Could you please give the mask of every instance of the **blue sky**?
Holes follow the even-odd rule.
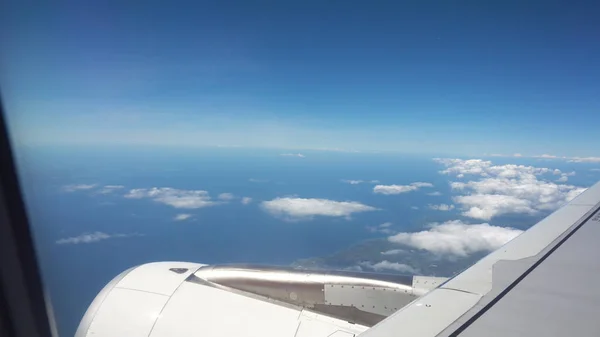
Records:
[[[129,2],[115,1],[92,4],[72,0],[31,6],[11,0],[0,13],[0,77],[3,95],[15,142],[26,144],[237,146],[301,149],[333,149],[474,155],[497,153],[551,154],[565,156],[596,156],[600,136],[596,130],[600,117],[600,68],[598,36],[597,2],[523,4],[517,0],[492,3],[476,1],[450,4],[443,2],[355,2],[340,1],[264,2]]]

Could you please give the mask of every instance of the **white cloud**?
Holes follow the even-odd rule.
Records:
[[[98,192],[98,193],[103,194],[109,194],[124,188],[124,186],[122,185],[104,185]]]
[[[468,224],[458,220],[454,220],[438,224],[437,223],[431,224],[429,229],[424,231],[412,233],[399,233],[389,237],[389,241],[406,245],[419,249],[426,250],[432,253],[440,255],[447,254],[463,257],[475,252],[495,250],[522,233],[522,231],[517,229],[506,227],[492,226],[487,223],[477,224]]]
[[[580,163],[600,163],[600,157],[581,157],[559,156],[550,154],[532,155],[529,156],[520,154],[521,153],[516,153],[512,155],[500,154],[491,154],[488,156],[495,157],[510,157],[527,158],[550,159],[565,160],[569,162]],[[434,159],[439,159],[438,157]]]
[[[183,214],[178,214],[172,219],[175,221],[183,221],[189,219],[193,216],[192,214],[182,213]]]
[[[492,162],[479,159],[474,159],[464,160],[460,159],[438,158],[432,159],[437,162],[445,165],[448,168],[439,172],[445,174],[454,174],[461,178],[465,175],[478,175],[487,176],[486,169],[491,166]]]
[[[392,234],[396,231],[391,230],[392,223],[390,222],[386,222],[376,226],[367,226],[367,229],[372,232],[376,233],[391,234]]]
[[[426,187],[433,187],[432,183],[420,182],[415,182],[408,185],[376,185],[373,190],[375,194],[376,193],[387,195],[393,195],[398,194],[405,193],[418,190],[419,188]]]
[[[411,206],[411,209],[415,210],[419,210],[419,207],[417,206]]]
[[[600,157],[570,157],[568,161],[570,162],[581,163],[600,163]]]
[[[454,209],[455,207],[454,205],[442,204],[437,205],[433,205],[429,204],[428,207],[433,210],[445,211],[449,211]]]
[[[127,198],[137,199],[148,198],[160,203],[166,204],[175,208],[190,209],[195,209],[217,205],[220,203],[218,202],[212,201],[207,191],[199,190],[183,190],[166,187],[158,188],[155,187],[147,189],[132,189],[124,196]]]
[[[85,233],[81,235],[75,237],[71,237],[60,239],[55,242],[58,244],[72,244],[91,243],[112,238],[123,238],[135,236],[142,236],[136,233],[132,234],[108,234],[101,232],[97,231],[92,233]]]
[[[415,182],[410,184],[411,186],[415,186],[419,188],[424,187],[433,187],[433,184],[425,182]]]
[[[533,215],[537,213],[528,200],[509,195],[483,194],[473,194],[475,195],[458,196],[453,198],[454,201],[462,205],[464,209],[462,215],[476,219],[489,220],[495,216],[503,214],[514,213],[528,214]]]
[[[233,194],[231,193],[222,193],[218,195],[218,199],[226,201],[229,201],[235,198]]]
[[[281,156],[294,157],[304,158],[306,156],[300,153],[284,153],[282,154],[281,155]]]
[[[69,185],[63,186],[63,190],[66,192],[72,192],[84,190],[89,190],[94,188],[98,185],[96,184],[73,184]]]
[[[376,271],[380,271],[391,270],[403,273],[407,273],[412,274],[418,273],[418,270],[406,264],[391,262],[385,260],[380,262],[374,263],[366,261],[359,263],[359,266],[371,269]]]
[[[354,185],[365,183],[378,184],[379,182],[379,180],[346,180],[342,180],[342,182]]]
[[[560,178],[555,181],[559,182],[567,182],[569,178],[567,177],[576,175],[576,172],[573,171],[569,173],[558,173],[562,176]]]
[[[247,181],[255,183],[265,183],[269,181],[266,179],[261,179],[251,178]]]
[[[354,185],[363,183],[365,181],[361,180],[342,180],[342,182]]]
[[[287,197],[285,198],[277,198],[270,201],[263,201],[260,206],[266,211],[275,216],[285,216],[296,219],[310,218],[314,216],[347,217],[354,213],[378,210],[376,208],[353,201],[343,201],[343,202],[325,199],[301,198],[293,198]]]
[[[427,195],[432,196],[441,196],[442,194],[441,192],[437,191],[435,192],[427,193]]]
[[[511,213],[535,214],[539,211],[552,211],[569,201],[586,189],[579,187],[538,180],[534,175],[523,175],[520,179],[488,178],[478,181],[472,181],[465,183],[451,183],[452,189],[470,191],[474,194],[454,197],[453,200],[468,209],[463,215],[480,219],[487,220],[496,215]]]
[[[241,203],[244,205],[247,205],[251,203],[252,202],[252,198],[248,197],[244,197],[241,199]]]
[[[381,255],[397,255],[405,252],[405,250],[401,249],[392,249],[387,251],[381,252]]]
[[[590,169],[590,171],[599,172],[600,172],[600,168],[594,168]]]
[[[408,185],[377,185],[373,188],[374,193],[378,193],[388,195],[405,193],[417,190],[418,188],[419,187]]]
[[[454,182],[450,184],[453,190],[464,193],[465,195],[453,197],[454,202],[460,204],[464,210],[463,215],[477,219],[488,220],[495,216],[512,213],[531,214],[536,214],[540,211],[553,211],[585,190],[585,188],[543,180],[543,175],[561,175],[557,182],[564,182],[576,172],[565,173],[557,169],[510,164],[506,165],[492,165],[491,161],[486,161],[479,159],[464,160],[460,159],[433,159],[448,167],[440,173],[447,174],[453,174],[460,178],[467,176],[475,176],[473,180],[465,182]]]

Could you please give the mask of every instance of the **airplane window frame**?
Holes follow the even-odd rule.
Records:
[[[51,308],[45,299],[42,280],[31,231],[19,183],[11,144],[6,123],[4,107],[0,96],[0,235],[0,335],[12,337],[32,337],[57,336],[56,330],[50,320]]]

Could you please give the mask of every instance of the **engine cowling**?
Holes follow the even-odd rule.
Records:
[[[360,333],[445,280],[441,278],[429,278],[367,273],[310,271],[276,267],[237,265],[211,266],[196,263],[174,262],[157,262],[143,265],[127,270],[116,277],[101,290],[86,312],[76,333],[76,337],[93,336],[188,336],[192,335],[215,336],[249,335],[302,336],[302,331],[313,335],[318,332],[324,336],[342,333],[355,334]]]

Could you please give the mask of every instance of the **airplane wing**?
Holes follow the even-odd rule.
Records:
[[[525,232],[450,280],[387,318],[361,335],[365,337],[376,337],[398,335],[426,337],[445,336],[600,336],[600,246],[600,183],[597,183],[570,202]]]
[[[93,336],[264,336],[329,336],[340,337],[360,335],[366,337],[401,336],[531,336],[600,335],[600,287],[600,263],[595,261],[600,254],[600,182],[510,242],[451,279],[417,276],[403,276],[363,273],[310,271],[279,268],[236,265],[216,266],[179,262],[163,262],[147,264],[130,269],[113,279],[97,296],[86,312],[76,333],[76,337]]]

